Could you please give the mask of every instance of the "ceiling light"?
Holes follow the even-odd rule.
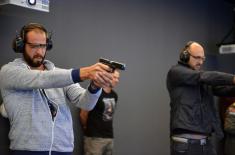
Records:
[[[31,5],[36,5],[36,0],[28,0],[28,4]]]

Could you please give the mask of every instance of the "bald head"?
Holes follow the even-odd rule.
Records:
[[[190,54],[195,55],[200,54],[198,53],[203,54],[204,57],[204,50],[202,46],[203,45],[198,44],[200,43],[194,42],[189,46],[189,48]]]

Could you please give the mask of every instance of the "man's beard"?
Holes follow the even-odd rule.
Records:
[[[40,67],[42,65],[45,58],[45,54],[44,57],[42,57],[38,55],[35,56],[31,59],[26,53],[25,51],[23,54],[23,56],[24,58],[27,63],[30,67]],[[41,58],[41,61],[37,61],[39,60],[36,61],[32,61],[36,58],[39,58],[37,57]]]

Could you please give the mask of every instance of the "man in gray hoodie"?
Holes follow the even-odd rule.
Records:
[[[1,92],[6,112],[10,122],[10,133],[9,131],[10,147],[13,155],[71,155],[74,147],[74,137],[71,113],[68,104],[69,101],[76,106],[86,110],[91,110],[95,105],[101,93],[101,88],[106,87],[111,85],[113,74],[109,71],[113,70],[106,65],[99,63],[97,63],[91,66],[74,69],[63,69],[55,67],[53,63],[45,59],[46,51],[52,49],[52,43],[51,39],[43,25],[36,23],[31,23],[24,26],[21,30],[20,35],[15,38],[13,42],[13,49],[17,52],[23,54],[23,58],[19,58],[1,67],[0,80]],[[91,81],[87,89],[82,88],[78,83],[85,80],[91,80]]]

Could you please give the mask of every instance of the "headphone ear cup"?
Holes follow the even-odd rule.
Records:
[[[190,55],[188,51],[186,49],[185,51],[181,52],[180,57],[180,61],[185,62],[183,63],[188,63],[189,59],[190,59]]]
[[[23,39],[19,36],[17,36],[13,41],[12,46],[13,50],[17,53],[23,53],[24,49],[24,43]]]
[[[47,38],[47,51],[51,50],[53,46],[52,40],[49,38]]]

